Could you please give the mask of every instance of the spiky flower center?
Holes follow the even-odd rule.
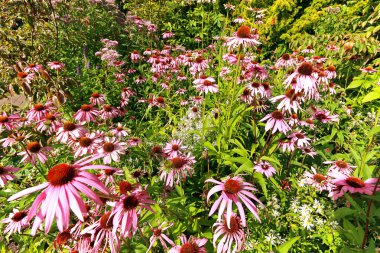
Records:
[[[250,38],[251,34],[251,30],[250,27],[243,25],[237,30],[237,37],[240,38]]]
[[[0,123],[4,123],[9,121],[9,120],[8,116],[0,116]]]
[[[260,87],[260,83],[256,82],[252,82],[254,83],[251,83],[251,87],[255,88],[259,88]]]
[[[236,216],[231,216],[230,219],[230,227],[228,227],[227,222],[227,221],[225,218],[223,225],[224,225],[224,229],[230,234],[235,234],[239,231],[240,227],[240,219]]]
[[[55,241],[58,245],[62,245],[67,243],[70,238],[71,240],[71,236],[70,232],[66,231],[62,231],[64,232],[58,233],[56,240],[55,238]]]
[[[120,193],[123,194],[128,194],[126,193],[132,190],[132,184],[127,181],[122,181],[118,183]]]
[[[151,229],[153,230],[154,237],[155,236],[157,237],[161,235],[162,231],[161,229],[156,229],[155,228]]]
[[[45,109],[45,106],[39,103],[38,103],[33,106],[34,108],[34,110],[39,111],[41,111]]]
[[[162,148],[159,146],[153,146],[151,150],[151,153],[156,154],[162,153]]]
[[[112,107],[109,105],[104,105],[103,107],[104,111],[109,112],[111,112],[112,111]]]
[[[272,118],[276,119],[277,120],[282,120],[284,117],[282,112],[278,110],[275,110],[275,111],[271,113]]]
[[[17,212],[13,215],[12,220],[16,222],[19,222],[20,221],[27,216],[27,213],[24,211],[19,211],[21,212]]]
[[[318,183],[320,183],[326,180],[327,179],[324,175],[320,174],[317,174],[313,175],[313,180],[317,182]]]
[[[205,86],[212,86],[213,84],[211,81],[207,80],[205,80],[203,84]]]
[[[156,102],[162,104],[165,102],[164,98],[160,96],[156,98]]]
[[[123,131],[123,127],[119,126],[115,129],[120,132],[121,131]]]
[[[83,147],[89,147],[92,143],[92,139],[87,137],[80,137],[79,142],[80,146]]]
[[[234,194],[238,193],[240,189],[240,185],[239,181],[238,181],[234,179],[228,179],[224,184],[225,192],[232,194]]]
[[[196,253],[197,251],[197,246],[192,243],[188,242],[184,244],[183,244],[180,249],[180,253]]]
[[[245,90],[244,88],[243,95],[245,96],[249,96],[251,93],[249,89],[247,87]]]
[[[200,63],[202,63],[205,59],[202,57],[197,57],[195,60],[195,62],[199,64]]]
[[[88,112],[89,111],[93,108],[92,107],[91,105],[84,104],[81,106],[81,110],[84,111]]]
[[[309,124],[313,124],[315,122],[311,119],[309,118],[305,120],[307,121],[306,122]]]
[[[182,168],[187,162],[187,160],[181,157],[176,157],[172,159],[171,158],[171,163],[173,168],[178,169]]]
[[[29,152],[34,153],[38,153],[40,150],[41,149],[41,145],[37,142],[31,142],[27,144],[27,147],[26,147]]]
[[[365,187],[365,185],[364,181],[358,178],[354,177],[349,177],[345,180],[348,185],[355,188],[361,188]]]
[[[103,215],[102,216],[100,220],[100,226],[104,229],[108,229],[112,228],[113,224],[113,218],[110,218],[111,214],[111,212],[108,212]]]
[[[290,59],[291,58],[289,54],[286,53],[282,55],[282,59],[286,61]]]
[[[51,185],[56,186],[60,186],[66,184],[74,179],[76,175],[76,169],[72,166],[68,164],[60,164],[53,166],[49,171],[47,177],[48,183],[49,181]]]
[[[18,75],[18,78],[22,79],[26,77],[28,74],[24,72],[18,72],[17,77]]]
[[[0,165],[0,175],[4,173],[5,171],[4,166]]]
[[[139,202],[138,198],[134,195],[130,195],[126,196],[123,200],[123,205],[124,209],[129,210],[136,208],[139,204]]]
[[[116,171],[117,170],[111,169],[105,169],[105,175],[109,176],[113,175]]]
[[[115,145],[113,143],[109,142],[105,142],[103,145],[103,147],[104,151],[109,152],[107,153],[114,151],[115,149]]]
[[[172,147],[173,152],[174,151],[178,151],[180,148],[180,146],[176,144],[173,144]]]
[[[302,133],[298,133],[295,135],[297,139],[302,139],[306,137],[302,134]]]
[[[332,65],[328,66],[327,70],[331,72],[335,72],[336,71],[336,67]]]
[[[91,97],[94,98],[99,98],[100,96],[101,95],[97,92],[93,92],[95,93],[92,93]]]
[[[48,120],[52,121],[56,120],[56,116],[54,114],[50,113],[49,113],[47,114],[46,114],[45,118]]]
[[[336,166],[342,169],[349,167],[348,166],[348,165],[345,161],[341,160],[337,160],[339,161],[336,161]]]
[[[298,71],[301,75],[305,75],[310,76],[312,74],[313,70],[313,65],[311,63],[307,62],[303,62],[298,68]]]
[[[65,122],[63,125],[64,130],[67,131],[72,131],[76,129],[76,127],[75,123],[69,122]]]
[[[198,108],[196,107],[192,107],[192,109],[191,109],[194,113],[198,112]]]

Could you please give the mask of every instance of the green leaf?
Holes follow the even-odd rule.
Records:
[[[365,96],[364,97],[362,101],[362,103],[364,103],[372,101],[380,98],[380,93],[378,92],[371,92],[369,93]]]
[[[267,193],[266,182],[267,182],[264,178],[264,176],[260,173],[255,172],[253,176],[255,178],[262,189],[264,195],[267,199]]]
[[[335,218],[340,219],[340,218],[344,218],[346,216],[351,215],[355,213],[357,213],[357,211],[346,207],[342,207],[342,208],[337,209],[334,213]]]
[[[364,80],[353,80],[349,85],[347,88],[348,89],[354,89],[361,86],[364,82]]]
[[[300,237],[301,236],[296,236],[298,237],[294,237],[290,239],[286,242],[277,248],[276,251],[278,253],[287,253],[292,246]]]

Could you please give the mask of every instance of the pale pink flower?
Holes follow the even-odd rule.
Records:
[[[116,202],[111,214],[114,215],[113,222],[113,233],[115,233],[120,226],[121,232],[121,236],[131,238],[137,229],[138,217],[143,209],[146,209],[154,213],[153,209],[149,206],[155,203],[151,198],[146,190],[136,190],[127,195],[122,195],[121,199],[117,202]]]
[[[97,92],[93,92],[90,98],[90,101],[92,104],[103,105],[105,101],[105,95],[103,94],[101,94]]]
[[[175,36],[175,34],[170,31],[164,31],[166,32],[162,33],[162,38],[164,39],[171,38]]]
[[[59,70],[63,69],[65,65],[64,63],[56,61],[51,61],[53,62],[50,62],[49,61],[48,66],[50,69]]]
[[[369,74],[377,72],[377,70],[372,68],[373,67],[367,67],[363,68],[360,68],[360,70],[364,73],[369,73]]]
[[[168,248],[167,243],[168,243],[172,246],[176,245],[175,244],[167,235],[163,234],[163,231],[167,230],[168,228],[172,226],[172,224],[168,226],[164,226],[165,224],[165,222],[164,222],[161,224],[156,228],[152,228],[153,234],[149,239],[150,243],[149,247],[147,251],[148,252],[150,251],[157,239],[161,242],[161,244],[165,250],[166,251],[168,251]]]
[[[55,218],[59,232],[68,229],[70,221],[70,208],[75,214],[79,220],[84,221],[83,214],[87,213],[85,205],[79,194],[79,191],[96,202],[99,206],[104,204],[100,199],[88,186],[92,186],[103,193],[108,195],[108,191],[101,181],[94,175],[85,171],[91,169],[112,169],[111,167],[102,165],[89,165],[90,162],[98,158],[97,156],[89,159],[81,159],[72,165],[66,164],[58,164],[52,167],[49,171],[47,177],[48,182],[23,190],[9,198],[8,201],[11,201],[40,190],[44,189],[36,198],[28,213],[28,220],[35,217],[33,226],[30,233],[34,235],[45,219],[45,233],[49,232],[54,219]]]
[[[331,79],[336,78],[337,75],[335,66],[331,65],[330,66],[329,65],[325,71],[326,74],[328,79]]]
[[[136,63],[141,57],[139,53],[135,50],[131,53],[131,60]]]
[[[237,18],[232,21],[235,23],[239,23],[237,24],[244,23],[246,21],[243,17],[239,16]]]
[[[275,64],[275,67],[278,68],[287,68],[294,67],[298,64],[297,63],[293,57],[292,59],[292,56],[286,53],[279,58]]]
[[[269,100],[273,103],[276,102],[280,102],[277,107],[278,110],[282,110],[282,109],[290,113],[292,112],[292,109],[296,114],[299,109],[301,109],[300,104],[302,100],[302,93],[300,92],[295,92],[295,89],[288,89],[284,95],[280,95],[272,98]]]
[[[98,109],[94,108],[93,105],[83,104],[79,110],[75,113],[74,118],[76,120],[80,122],[94,122],[96,121],[96,117],[100,114],[99,113]]]
[[[303,154],[304,154],[308,155],[314,158],[314,156],[318,153],[310,146],[306,147],[301,148]]]
[[[263,174],[268,178],[273,176],[276,172],[276,170],[269,162],[260,160],[259,162],[255,162],[254,170],[256,170],[256,172]]]
[[[20,162],[29,162],[34,165],[35,164],[37,159],[42,163],[46,162],[48,158],[48,153],[54,149],[51,147],[42,147],[40,143],[38,142],[31,142],[27,144],[26,149],[26,150],[19,153],[17,154],[19,155],[23,155],[23,157]]]
[[[5,112],[2,112],[1,116],[0,114],[0,133],[2,132],[4,127],[5,127],[5,129],[9,130],[9,131],[18,127],[18,122],[17,122],[20,118],[21,117],[17,114],[10,115],[8,116]]]
[[[282,150],[283,153],[288,152],[293,152],[295,150],[295,146],[294,142],[293,142],[290,140],[286,138],[287,139],[283,139],[279,141],[278,145]]]
[[[41,132],[46,131],[51,134],[55,134],[62,125],[62,123],[58,120],[59,116],[58,118],[59,115],[54,113],[47,113],[45,116],[45,118],[37,123],[36,129]]]
[[[326,48],[327,50],[332,51],[338,51],[339,50],[339,46],[338,48],[337,46],[333,44],[329,44]]]
[[[165,187],[168,188],[172,188],[175,184],[179,184],[181,180],[186,180],[187,174],[192,175],[193,169],[191,166],[195,163],[195,158],[189,154],[169,158],[167,162],[161,167],[159,175],[160,175],[160,180],[165,182]]]
[[[125,154],[126,149],[126,143],[117,141],[115,137],[109,138],[111,137],[105,137],[103,141],[102,142],[102,148],[98,152],[103,155],[103,161],[105,164],[109,164],[113,161],[118,162],[120,162],[120,155]]]
[[[163,150],[164,152],[169,158],[176,157],[182,154],[182,152],[186,150],[187,148],[187,147],[182,145],[182,140],[176,139],[177,140],[173,140],[166,144]]]
[[[34,64],[30,64],[26,67],[25,67],[23,71],[27,73],[34,72],[39,72],[40,70],[44,70],[43,69],[42,65],[36,64],[38,65]]]
[[[119,116],[119,110],[116,108],[109,105],[103,105],[103,109],[100,112],[100,117],[104,120],[111,119],[116,117]]]
[[[51,105],[53,105],[53,103],[51,102],[46,102],[44,105],[39,103],[33,105],[33,106],[27,113],[26,118],[30,121],[39,121],[45,118],[46,114],[51,112],[53,109],[57,109]]]
[[[142,142],[140,138],[134,137],[128,140],[128,145],[131,146],[138,146]]]
[[[15,177],[12,173],[17,172],[21,169],[10,166],[4,166],[0,165],[0,186],[3,187],[6,185],[7,185],[8,181],[12,181],[12,180],[16,179],[16,175]]]
[[[296,93],[300,92],[304,93],[306,97],[310,98],[314,98],[314,99],[319,97],[319,94],[316,86],[317,82],[316,78],[312,75],[313,71],[313,66],[311,63],[307,62],[302,62],[298,67],[296,71],[287,77],[287,78],[284,82],[288,88],[291,85],[295,90]],[[295,80],[295,82],[292,81]]]
[[[226,215],[227,223],[227,227],[232,228],[230,223],[233,212],[232,208],[232,204],[235,203],[238,209],[242,222],[243,226],[246,226],[246,221],[245,212],[242,204],[244,204],[252,213],[259,222],[260,220],[256,205],[252,202],[251,198],[257,202],[262,206],[264,206],[260,200],[256,196],[252,194],[252,191],[256,191],[252,184],[244,181],[243,178],[237,177],[229,177],[221,182],[213,179],[208,179],[204,182],[210,182],[218,184],[209,190],[207,197],[207,201],[209,201],[210,196],[218,192],[222,192],[221,196],[218,198],[212,206],[208,216],[210,216],[215,213],[219,205],[218,219],[221,219],[226,208],[227,210]]]
[[[294,132],[287,137],[298,147],[301,148],[306,147],[310,145],[309,140],[310,142],[310,138],[309,138],[301,131],[296,131],[298,132]]]
[[[271,130],[272,133],[274,133],[278,131],[283,133],[286,134],[286,132],[290,131],[290,127],[289,126],[285,121],[284,119],[285,119],[284,115],[281,111],[277,110],[267,115],[264,118],[260,120],[260,122],[267,121],[265,128],[265,131]]]
[[[17,75],[18,79],[20,79],[23,83],[27,84],[27,85],[29,88],[30,90],[30,88],[29,84],[31,83],[35,76],[35,73],[28,73],[22,72],[18,72]]]
[[[357,167],[355,166],[353,166],[344,161],[339,159],[340,160],[334,161],[325,161],[324,164],[332,164],[332,165],[328,170],[329,174],[330,173],[334,171],[337,171],[344,174],[348,175],[354,170],[352,169]]]
[[[130,130],[126,128],[120,123],[118,123],[117,127],[111,130],[110,132],[117,137],[122,138],[122,137],[126,137],[128,134]]]
[[[18,211],[20,210],[14,208],[12,213],[10,213],[9,217],[2,220],[0,221],[3,223],[8,223],[8,224],[4,230],[4,234],[6,234],[10,235],[16,232],[19,234],[21,234],[21,229],[25,227],[30,224],[29,223],[28,218],[27,211]]]
[[[196,57],[192,64],[192,65],[189,69],[190,73],[195,74],[198,72],[202,72],[204,70],[209,68],[208,63],[209,61],[200,56]]]
[[[123,170],[116,168],[114,169],[106,169],[97,177],[102,181],[103,181],[106,186],[110,184],[114,184],[115,183],[115,179],[114,176],[122,176],[123,174]]]
[[[240,218],[234,213],[230,216],[230,220],[229,222],[230,226],[227,225],[227,217],[225,213],[223,220],[219,220],[212,226],[217,228],[215,230],[213,233],[213,246],[217,249],[217,253],[233,253],[242,251],[244,249],[245,239],[245,234],[243,229],[243,225]],[[222,237],[217,245],[218,239],[222,236]],[[231,247],[235,244],[233,248]]]
[[[68,143],[73,140],[75,140],[83,136],[87,133],[87,130],[82,125],[67,121],[68,122],[63,123],[63,124],[58,130],[56,134],[56,136],[57,140],[63,143]]]
[[[330,191],[332,187],[330,180],[328,177],[322,174],[317,173],[316,169],[313,167],[311,167],[312,174],[308,171],[305,171],[304,176],[304,177],[301,181],[306,184],[311,185],[318,189],[320,192],[324,190]]]
[[[203,92],[206,94],[209,92],[212,93],[216,93],[218,92],[218,88],[217,84],[214,83],[207,80],[206,80],[201,84],[199,84],[194,87],[198,90],[198,91]]]
[[[244,48],[249,47],[253,47],[257,45],[261,44],[258,40],[257,41],[258,37],[256,34],[252,34],[251,32],[251,28],[247,26],[243,25],[242,25],[232,37],[227,38],[227,40],[225,44],[231,49],[231,48],[235,48],[241,46]]]
[[[364,181],[362,179],[352,176],[341,173],[338,171],[334,171],[328,175],[335,179],[330,180],[334,186],[332,190],[328,196],[335,200],[345,195],[343,194],[347,192],[354,194],[354,193],[358,193],[368,195],[373,195],[375,192],[375,186],[378,178],[371,178]],[[380,188],[376,188],[376,192],[380,192]]]
[[[335,114],[334,115],[330,115],[330,112],[326,110],[316,110],[313,115],[312,118],[318,120],[322,122],[322,123],[335,122],[339,121],[339,116]]]
[[[314,53],[315,52],[312,46],[310,45],[305,48],[307,49],[304,49],[300,52],[305,53]]]
[[[206,242],[207,244],[207,240],[208,239],[204,238],[199,239],[192,236],[190,236],[188,240],[185,235],[181,235],[180,237],[181,245],[177,245],[172,248],[167,252],[170,253],[185,253],[189,252],[194,253],[205,253],[207,252],[205,246]]]
[[[111,253],[116,253],[120,252],[120,242],[119,235],[113,232],[113,217],[110,212],[105,212],[100,219],[93,224],[83,229],[81,233],[83,235],[88,233],[91,234],[91,241],[95,243],[93,243],[93,250],[89,252],[104,252],[108,249],[110,249]],[[82,252],[85,253],[87,252]]]
[[[96,154],[99,147],[97,140],[101,137],[98,133],[87,133],[82,136],[74,141],[70,141],[70,145],[72,142],[74,151],[74,158],[79,157],[85,155],[89,155]]]

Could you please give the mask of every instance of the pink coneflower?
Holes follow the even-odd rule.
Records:
[[[217,253],[224,253],[239,252],[243,250],[245,241],[245,234],[243,229],[243,225],[240,218],[234,213],[230,216],[229,227],[227,224],[227,217],[225,213],[223,220],[219,220],[212,226],[216,228],[213,234],[213,246],[217,249]],[[216,247],[217,239],[222,236],[222,237]],[[232,251],[231,250],[234,243],[235,245]]]
[[[296,145],[296,146],[300,148],[309,146],[310,145],[309,140],[310,142],[310,138],[309,138],[301,131],[296,131],[298,132],[294,132],[287,137]]]
[[[314,113],[312,118],[318,120],[322,122],[322,123],[335,122],[339,121],[339,116],[335,114],[334,115],[330,115],[330,112],[326,110],[316,110]]]
[[[287,138],[281,140],[280,139],[278,144],[279,148],[281,148],[283,153],[288,152],[293,152],[295,150],[295,146],[294,142],[293,142]]]
[[[329,174],[332,178],[336,178],[331,180],[332,184],[334,185],[332,190],[328,196],[335,200],[345,195],[343,193],[349,192],[353,194],[357,193],[369,195],[373,195],[375,192],[375,186],[378,178],[371,178],[364,181],[362,179],[341,173],[337,171],[333,171],[335,172]],[[380,192],[380,188],[376,188],[376,192]]]
[[[231,69],[227,67],[222,67],[222,69],[220,71],[219,76],[223,77],[227,75],[231,72]]]
[[[304,49],[300,52],[305,53],[314,53],[315,51],[314,52],[313,46],[310,45],[305,48],[307,49]]]
[[[277,107],[278,111],[282,109],[291,113],[292,109],[296,114],[299,108],[301,110],[300,103],[302,100],[302,93],[300,92],[295,92],[295,89],[288,89],[285,94],[274,97],[269,100],[272,102],[277,102],[281,101]]]
[[[50,63],[49,61],[48,66],[50,69],[60,70],[64,68],[65,64],[61,62],[55,61],[51,62]]]
[[[278,68],[289,68],[295,66],[296,66],[297,63],[293,57],[292,59],[292,56],[286,53],[279,58],[275,64],[275,67]]]
[[[48,158],[48,153],[54,149],[51,147],[42,147],[39,142],[31,142],[26,145],[26,150],[19,153],[17,154],[19,155],[23,155],[23,157],[20,162],[29,162],[34,165],[35,164],[37,159],[42,163],[46,162]]]
[[[100,114],[99,113],[98,109],[94,108],[93,105],[83,104],[79,110],[75,113],[74,118],[76,120],[80,122],[94,122],[96,121],[96,117]]]
[[[315,127],[313,118],[309,118],[304,121],[299,121],[299,125],[302,126],[306,126],[310,128],[310,129],[314,129],[314,127]]]
[[[254,34],[251,34],[251,28],[247,26],[243,25],[242,25],[232,37],[227,38],[226,45],[230,48],[235,48],[241,46],[244,48],[249,47],[253,47],[257,45],[261,44],[257,39],[258,36]]]
[[[128,140],[128,145],[131,146],[137,146],[142,142],[140,138],[134,137]]]
[[[91,234],[91,241],[95,243],[93,243],[93,250],[89,252],[105,252],[109,248],[112,253],[116,253],[120,252],[120,241],[119,236],[113,230],[113,217],[110,212],[105,212],[100,219],[93,224],[83,229],[81,233],[82,235],[87,234]],[[102,244],[104,244],[103,246],[102,248]]]
[[[182,145],[182,140],[176,139],[178,140],[173,140],[166,144],[163,150],[166,155],[170,158],[179,156],[184,151],[188,148],[187,147]]]
[[[118,123],[117,127],[111,130],[110,132],[117,137],[121,138],[127,136],[129,131],[130,131],[130,130],[126,128],[120,123]]]
[[[138,216],[144,208],[154,213],[153,209],[149,206],[155,203],[151,198],[146,190],[136,190],[127,195],[123,196],[118,202],[116,202],[111,214],[114,215],[113,222],[113,230],[114,234],[120,226],[121,230],[121,236],[131,238],[136,231],[137,230]]]
[[[100,117],[104,120],[111,119],[116,117],[119,116],[119,112],[116,108],[109,105],[103,105],[103,108],[100,112]]]
[[[92,104],[103,105],[105,100],[105,95],[103,94],[97,93],[99,92],[95,92],[91,94],[90,101]]]
[[[27,73],[34,72],[38,72],[43,69],[42,65],[30,64],[26,67],[25,67],[23,71]]]
[[[372,68],[373,67],[366,67],[364,68],[360,68],[360,70],[364,73],[371,73],[369,74],[377,72],[377,70]]]
[[[172,226],[172,224],[168,226],[165,226],[165,222],[164,222],[157,227],[158,228],[152,228],[153,234],[150,238],[150,240],[149,238],[150,244],[147,251],[148,252],[150,251],[154,244],[157,240],[158,239],[165,250],[166,251],[168,251],[168,248],[167,243],[168,243],[172,246],[176,245],[175,244],[167,235],[163,234],[163,231],[167,230],[168,228]]]
[[[120,169],[117,168],[113,169],[107,169],[105,170],[99,175],[98,176],[99,179],[105,183],[103,184],[107,186],[107,185],[115,183],[115,179],[114,176],[121,176],[123,175],[123,171]]]
[[[325,71],[326,74],[328,79],[331,79],[336,78],[337,74],[336,75],[336,70],[335,66],[331,65],[330,66],[329,65]]]
[[[199,56],[197,57],[196,57],[192,64],[193,65],[189,68],[190,74],[191,72],[194,76],[197,72],[202,72],[204,70],[209,68],[208,64],[208,60],[200,56]]]
[[[210,196],[217,192],[222,191],[221,195],[215,202],[212,206],[208,216],[210,216],[215,212],[219,205],[220,207],[218,213],[218,219],[221,219],[225,209],[227,208],[227,226],[231,229],[230,222],[232,214],[232,203],[235,203],[237,205],[242,221],[243,226],[246,226],[246,219],[244,209],[242,203],[249,209],[256,218],[256,219],[260,221],[258,214],[256,205],[252,202],[251,198],[257,202],[262,206],[264,206],[258,198],[252,194],[252,191],[256,191],[252,184],[244,181],[243,178],[237,177],[229,177],[221,182],[213,179],[208,179],[204,182],[211,182],[217,184],[217,185],[211,188],[207,196],[207,201],[209,201]]]
[[[206,80],[201,84],[199,84],[195,86],[195,87],[198,91],[203,92],[206,94],[209,92],[212,93],[216,93],[218,92],[218,88],[217,84],[214,83],[207,80]]]
[[[351,105],[347,105],[346,108],[346,113],[349,115],[351,115],[352,111],[352,106]]]
[[[76,124],[68,121],[64,123],[63,124],[58,130],[56,136],[57,140],[63,143],[68,143],[69,141],[77,139],[83,136],[87,133],[87,131],[82,125]]]
[[[12,173],[17,172],[21,169],[17,168],[16,168],[9,166],[4,166],[0,165],[0,186],[3,187],[6,185],[7,185],[8,181],[10,181],[16,179],[16,176],[12,175]]]
[[[290,131],[290,127],[289,126],[285,121],[284,119],[285,119],[284,115],[281,111],[277,110],[267,115],[262,119],[259,121],[262,122],[268,120],[265,127],[265,131],[271,130],[272,133],[274,133],[278,131],[283,133],[286,134],[286,132]]]
[[[162,33],[162,38],[164,39],[171,38],[175,36],[175,34],[170,31],[164,31],[166,32]]]
[[[251,91],[252,95],[252,96],[257,97],[257,96],[262,97],[263,95],[263,88],[260,83],[256,82],[253,82],[249,84],[248,83],[247,88]]]
[[[318,92],[316,84],[317,82],[316,78],[312,75],[313,71],[313,66],[311,63],[307,62],[302,62],[298,67],[296,71],[287,77],[287,78],[284,82],[289,88],[290,84],[295,90],[295,92],[304,92],[307,97],[310,98],[314,98],[318,97]],[[294,78],[295,82],[292,82]]]
[[[131,60],[136,63],[141,57],[139,53],[135,50],[131,53]]]
[[[33,106],[27,113],[27,119],[31,121],[39,121],[45,118],[46,114],[52,111],[52,110],[56,108],[51,105],[54,103],[50,102],[46,102],[44,105],[39,103],[33,105]]]
[[[126,147],[126,143],[117,141],[115,137],[109,138],[111,137],[105,137],[103,142],[102,147],[98,152],[103,155],[103,161],[105,164],[109,164],[113,161],[118,162],[120,162],[120,155],[125,153]]]
[[[271,177],[276,173],[276,169],[268,162],[266,161],[262,161],[262,160],[258,162],[255,162],[254,170],[255,170],[259,173],[264,174],[267,178]]]
[[[324,164],[332,164],[332,166],[328,169],[329,173],[334,172],[332,171],[337,171],[344,174],[348,175],[354,170],[352,169],[357,167],[355,166],[353,166],[342,160],[339,160],[335,161],[325,161]]]
[[[14,208],[13,211],[13,213],[10,213],[9,217],[2,220],[0,221],[3,223],[8,223],[8,224],[4,230],[4,234],[6,234],[10,235],[16,232],[19,234],[21,234],[21,229],[25,227],[29,224],[28,218],[27,211],[18,211],[20,210]]]
[[[79,191],[96,202],[99,206],[104,204],[100,199],[88,186],[92,186],[103,193],[108,195],[108,191],[101,181],[94,175],[85,171],[91,169],[112,169],[111,167],[102,165],[87,165],[93,160],[99,157],[88,159],[81,159],[72,165],[66,164],[57,164],[50,169],[47,175],[48,182],[23,190],[9,198],[8,201],[11,201],[40,190],[44,189],[40,195],[38,195],[28,213],[28,220],[35,216],[34,223],[30,233],[34,235],[44,219],[45,221],[45,233],[48,233],[55,217],[58,229],[62,232],[68,228],[70,219],[70,208],[75,214],[79,220],[84,221],[83,214],[87,213],[85,205],[79,194]]]
[[[244,102],[249,104],[251,103],[253,99],[251,90],[248,88],[246,88],[242,91],[244,92],[240,95],[240,99]]]
[[[100,137],[98,133],[86,133],[86,134],[72,142],[74,143],[73,148],[75,152],[74,155],[75,158],[80,156],[87,155],[96,154],[99,147],[98,143],[97,142],[98,138]]]
[[[172,248],[167,252],[170,253],[205,253],[207,252],[205,246],[206,242],[207,244],[207,238],[202,238],[200,239],[190,236],[188,240],[185,235],[180,235],[181,245],[177,245]]]
[[[195,79],[193,82],[193,84],[197,85],[201,85],[202,84],[206,81],[208,81],[214,83],[215,83],[215,79],[213,77],[209,77],[203,74],[201,74],[200,73],[199,78]]]
[[[237,18],[232,21],[235,23],[236,23],[240,24],[245,22],[246,21],[243,17],[239,16]]]
[[[320,192],[324,190],[330,191],[332,186],[329,178],[323,174],[317,173],[316,169],[313,167],[311,167],[312,174],[308,171],[305,171],[304,176],[304,177],[301,181],[306,184],[311,185],[318,189]]]
[[[303,154],[304,154],[308,155],[314,158],[314,156],[318,153],[310,146],[306,147],[301,148]]]
[[[329,44],[326,48],[327,50],[332,51],[338,51],[339,50],[339,46],[338,48],[337,46],[333,44]]]
[[[0,133],[2,132],[4,127],[8,130],[10,130],[14,129],[18,126],[17,122],[20,118],[21,117],[17,114],[10,115],[8,116],[5,112],[2,112],[1,116],[0,114]]]
[[[26,84],[30,84],[33,79],[34,79],[35,75],[35,73],[28,73],[30,74],[23,72],[18,72],[17,75],[18,79],[25,83],[26,83]],[[28,85],[29,90],[30,89],[29,85]]]
[[[47,113],[42,121],[38,122],[36,128],[37,126],[37,130],[41,132],[46,131],[51,134],[54,133],[56,133],[58,130],[62,125],[62,124],[58,119],[58,114],[51,113]]]
[[[193,172],[193,168],[191,167],[195,162],[195,161],[194,157],[189,154],[169,158],[168,161],[165,162],[161,168],[160,173],[160,180],[165,182],[165,187],[168,188],[172,188],[175,184],[179,184],[181,180],[186,180],[187,174],[191,176]]]

